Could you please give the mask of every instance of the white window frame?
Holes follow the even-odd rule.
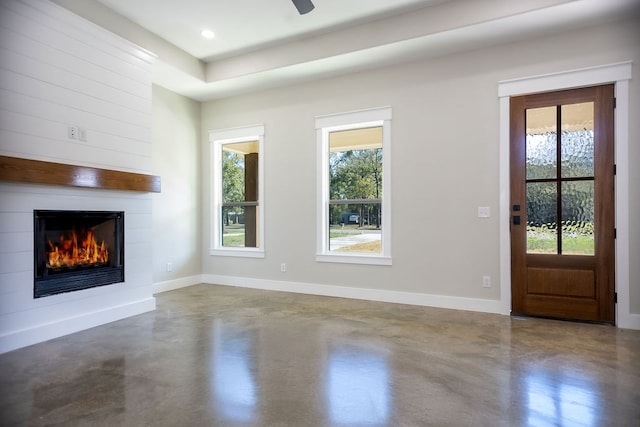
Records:
[[[250,126],[210,131],[209,135],[211,163],[211,212],[210,235],[210,247],[209,254],[216,256],[226,256],[260,258],[265,258],[264,243],[264,154],[264,136],[265,130],[264,125],[254,125]],[[224,247],[221,240],[222,226],[221,210],[223,201],[222,192],[222,146],[229,144],[252,141],[258,141],[258,204],[257,208],[258,222],[258,247],[253,248],[241,247]]]
[[[392,265],[391,248],[391,175],[391,126],[392,110],[390,106],[372,109],[321,116],[316,117],[317,159],[317,208],[318,212],[317,227],[317,244],[316,261],[322,262],[383,265]],[[382,250],[380,254],[339,252],[330,252],[328,231],[329,227],[329,132],[340,131],[371,127],[382,126],[383,178],[382,211]]]

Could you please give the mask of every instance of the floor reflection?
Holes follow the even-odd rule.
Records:
[[[532,372],[525,376],[528,418],[526,423],[531,426],[566,425],[592,426],[600,424],[597,415],[601,413],[597,390],[587,379],[554,375],[548,372]]]
[[[386,357],[370,350],[349,346],[331,348],[328,360],[328,368],[326,384],[326,391],[330,420],[337,424],[360,425],[373,425],[384,424],[389,420],[391,404],[388,363]]]
[[[536,319],[516,320],[502,316],[237,288],[211,285],[198,285],[158,295],[158,310],[0,355],[0,426],[178,426],[269,427],[288,426],[349,427],[416,426],[639,426],[640,331],[620,330],[611,327]]]
[[[212,346],[212,362],[211,366],[213,395],[215,399],[214,406],[220,415],[231,421],[242,422],[247,422],[255,419],[258,399],[254,374],[255,370],[253,364],[255,360],[252,356],[254,352],[254,334],[250,331],[226,325],[217,319],[214,324]]]
[[[32,423],[34,424],[45,418],[50,425],[63,424],[58,418],[62,408],[67,409],[72,409],[85,416],[120,416],[125,410],[126,387],[125,380],[126,365],[124,357],[117,357],[99,362],[94,365],[77,367],[68,375],[51,374],[51,379],[42,379],[42,385],[35,388],[33,405],[34,409]],[[4,425],[0,419],[0,425]]]

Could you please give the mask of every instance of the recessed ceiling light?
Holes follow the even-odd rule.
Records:
[[[215,38],[215,34],[212,30],[206,29],[205,29],[201,31],[202,38],[203,37],[207,39],[211,39]]]

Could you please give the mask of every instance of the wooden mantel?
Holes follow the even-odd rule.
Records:
[[[81,166],[24,159],[4,156],[0,156],[0,181],[8,181],[52,185],[56,185],[102,189],[135,191],[160,193],[161,189],[161,180],[159,176],[150,175],[103,169]]]

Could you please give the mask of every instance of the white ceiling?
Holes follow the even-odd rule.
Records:
[[[640,0],[314,0],[315,10],[300,16],[290,0],[52,0],[61,5],[157,54],[154,82],[178,93],[202,101],[398,63],[444,55],[556,32],[620,18],[632,13],[640,13]],[[213,40],[206,40],[199,34],[205,27],[217,33]]]
[[[300,16],[291,0],[97,0],[101,3],[150,31],[158,35],[197,58],[206,61],[238,52],[255,50],[260,47],[286,42],[297,37],[323,32],[357,22],[364,22],[450,0],[313,0],[316,9],[306,15]],[[205,40],[200,34],[204,28],[213,30],[217,36],[212,40]]]

